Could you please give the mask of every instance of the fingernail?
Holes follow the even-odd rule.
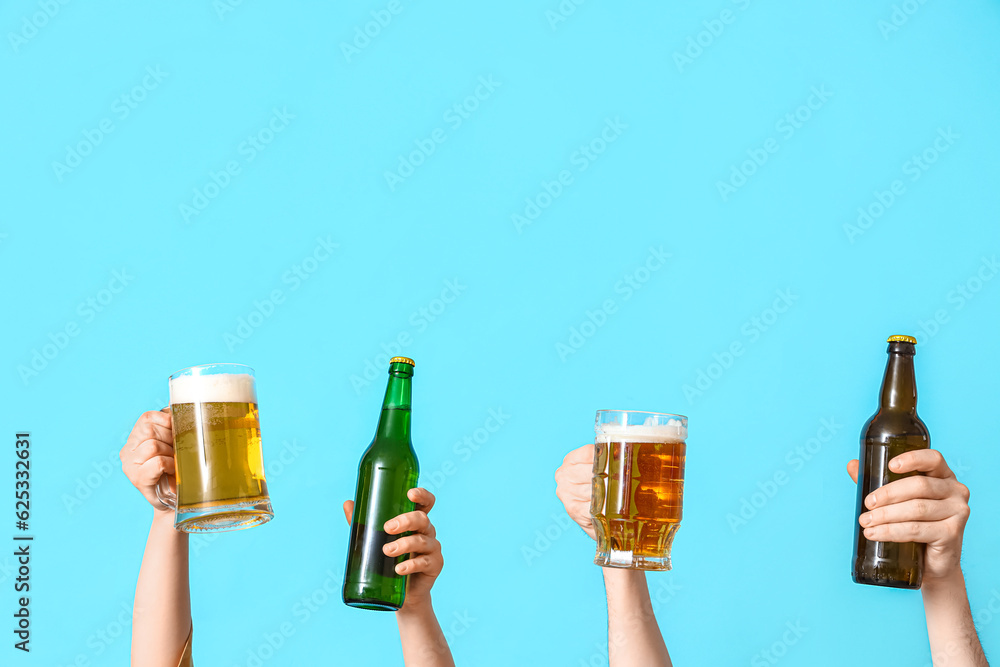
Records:
[[[869,495],[866,499],[866,505],[870,508],[874,508],[876,504],[876,496],[874,493]]]
[[[872,538],[874,534],[874,530],[872,529],[865,529],[864,534],[864,535],[867,539],[871,539]]]
[[[403,574],[404,564],[401,563],[396,565],[394,569],[397,574]]]
[[[389,521],[386,524],[386,530],[389,531],[393,531],[397,529],[398,527],[398,521],[394,519]]]
[[[889,462],[889,466],[894,469],[898,469],[901,465],[899,461],[894,459],[893,460]]]
[[[396,548],[396,546],[395,545],[390,543],[384,546],[383,550],[385,554],[389,555],[395,552]]]
[[[861,524],[866,526],[871,523],[872,519],[871,513],[865,513],[860,516]]]

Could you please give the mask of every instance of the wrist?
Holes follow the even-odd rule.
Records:
[[[398,610],[395,613],[398,619],[404,619],[430,616],[434,616],[431,597],[429,593],[425,595],[417,596],[407,595],[404,605]]]
[[[174,526],[174,510],[158,509],[154,509],[154,513],[152,521],[152,527],[156,530],[168,530],[175,531]]]
[[[921,585],[921,592],[924,597],[945,594],[953,594],[957,592],[965,596],[965,583],[964,576],[960,567],[956,567],[946,574],[938,577],[924,575]]]

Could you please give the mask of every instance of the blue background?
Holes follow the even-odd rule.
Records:
[[[606,612],[591,541],[565,519],[552,476],[566,452],[589,441],[596,408],[678,411],[691,417],[686,510],[670,573],[649,575],[659,620],[677,665],[770,664],[760,652],[775,649],[787,665],[930,662],[919,594],[855,586],[849,576],[855,490],[844,470],[877,397],[887,334],[917,332],[920,411],[937,446],[973,491],[963,562],[986,651],[1000,651],[998,532],[996,377],[1000,280],[977,281],[982,265],[1000,250],[996,180],[1000,7],[996,2],[890,2],[626,4],[536,2],[438,6],[405,0],[329,6],[319,3],[65,4],[15,0],[0,8],[4,89],[0,215],[4,363],[0,433],[6,434],[9,490],[15,429],[30,429],[34,439],[34,642],[30,657],[3,646],[4,664],[126,664],[130,606],[151,512],[120,471],[116,455],[139,413],[165,404],[167,375],[189,364],[235,360],[257,369],[268,477],[277,517],[266,527],[191,543],[196,662],[201,665],[304,664],[401,664],[393,617],[349,609],[321,590],[329,576],[338,590],[348,536],[339,505],[353,494],[356,464],[374,429],[384,383],[384,356],[403,333],[402,353],[416,358],[414,430],[423,478],[440,497],[432,514],[447,560],[433,598],[459,664],[603,664]],[[434,151],[391,187],[386,176],[438,131]],[[2,609],[13,611],[10,556],[0,559]],[[275,652],[262,647],[285,621],[295,630]],[[495,434],[479,433],[493,408],[510,416]],[[319,237],[338,245],[327,261],[310,263]],[[794,645],[779,646],[788,623],[807,629]],[[731,522],[745,501],[759,505],[745,525]],[[656,271],[646,269],[651,247],[671,255]],[[832,439],[814,442],[824,418],[839,425]],[[280,132],[267,134],[275,110],[292,115]],[[130,278],[120,293],[102,292],[123,269]],[[784,313],[769,312],[779,290],[791,295]],[[440,300],[448,280],[460,286],[451,304]],[[858,227],[859,206],[881,215]],[[467,437],[481,439],[478,451],[455,446]],[[295,266],[315,269],[296,284]],[[808,462],[793,452],[812,444]]]

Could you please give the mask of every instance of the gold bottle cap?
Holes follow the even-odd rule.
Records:
[[[416,366],[413,360],[409,358],[405,357],[394,357],[390,360],[390,364],[399,362],[407,364],[411,366]]]
[[[916,338],[910,336],[904,335],[893,335],[888,338],[886,342],[904,342],[913,344],[917,344]]]

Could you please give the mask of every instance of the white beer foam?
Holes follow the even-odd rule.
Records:
[[[626,440],[632,442],[684,442],[687,437],[687,428],[680,419],[669,419],[667,424],[661,425],[625,425],[614,423],[598,424],[596,436],[597,442],[604,443],[621,440]]]
[[[187,375],[178,377],[170,381],[170,404],[192,403],[199,402],[220,402],[249,403],[256,404],[257,400],[253,376],[246,374],[213,374],[211,375]]]

